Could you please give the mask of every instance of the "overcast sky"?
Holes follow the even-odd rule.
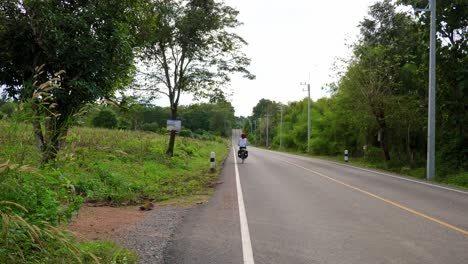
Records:
[[[375,0],[328,0],[324,1],[304,0],[225,0],[227,4],[234,7],[240,12],[238,19],[245,24],[236,31],[250,44],[245,49],[246,54],[252,59],[250,71],[257,76],[255,80],[244,79],[239,76],[234,76],[231,85],[232,96],[231,100],[236,112],[236,116],[247,116],[252,114],[252,108],[263,98],[286,103],[300,100],[307,96],[307,92],[303,91],[306,87],[299,84],[308,81],[310,72],[311,96],[314,100],[328,95],[320,88],[335,80],[332,66],[337,57],[349,57],[350,52],[346,45],[351,43],[359,33],[358,24],[366,16],[369,6],[376,2]],[[189,95],[181,98],[182,105],[191,103]],[[158,103],[166,104],[167,98],[163,98]]]

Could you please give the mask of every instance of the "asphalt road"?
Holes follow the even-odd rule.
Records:
[[[233,150],[226,161],[219,186],[210,202],[192,209],[185,219],[168,251],[166,263],[377,263],[444,263],[468,264],[468,191],[459,190],[398,177],[393,175],[319,160],[249,147],[249,157],[243,165],[234,156]],[[238,191],[241,186],[242,196]],[[236,177],[240,179],[239,186]]]

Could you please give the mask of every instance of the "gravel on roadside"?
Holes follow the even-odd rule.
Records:
[[[118,231],[122,234],[117,242],[131,250],[135,250],[138,254],[138,261],[142,264],[164,264],[164,253],[178,226],[179,227],[185,215],[189,209],[183,208],[156,208],[152,211],[146,217],[137,223],[126,227]]]

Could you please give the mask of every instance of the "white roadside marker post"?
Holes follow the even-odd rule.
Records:
[[[348,162],[349,158],[348,157],[348,150],[345,150],[344,153],[344,158],[345,162]]]
[[[211,152],[210,157],[210,168],[211,172],[214,172],[215,170],[215,152]]]

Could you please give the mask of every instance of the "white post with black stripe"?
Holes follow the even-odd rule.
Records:
[[[349,159],[348,154],[348,150],[345,150],[344,153],[344,158],[345,162],[348,162]]]
[[[215,152],[211,152],[210,157],[210,170],[213,172],[215,169]]]

